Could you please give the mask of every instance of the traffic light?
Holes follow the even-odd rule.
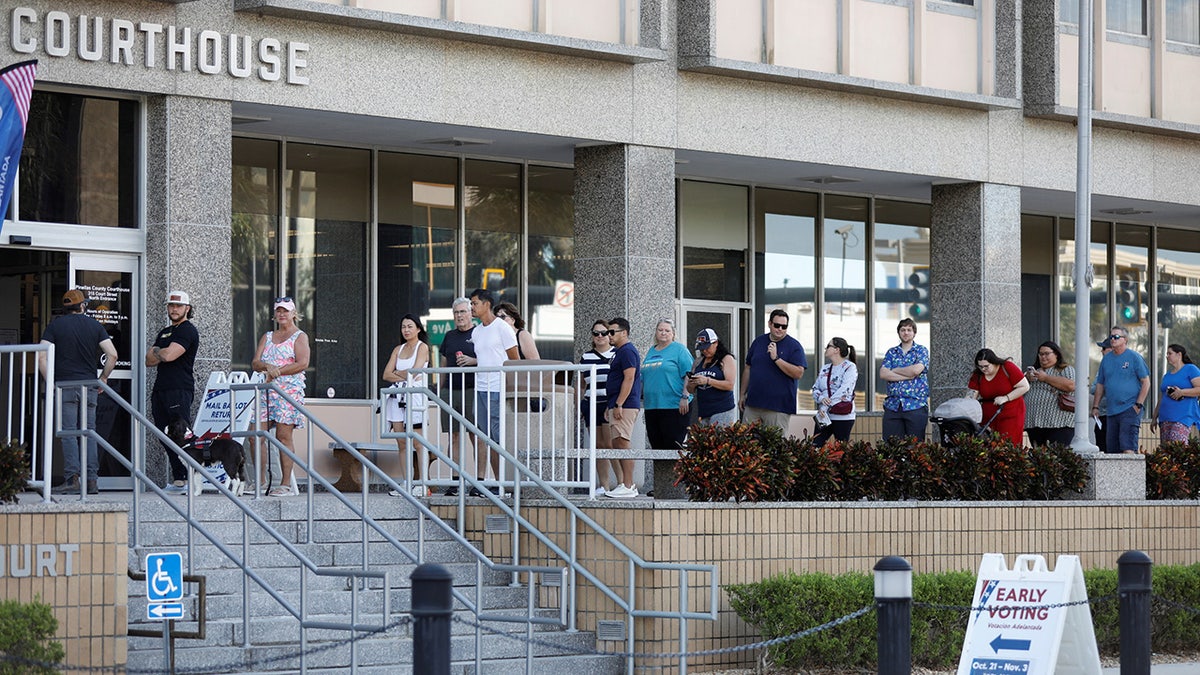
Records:
[[[919,267],[914,269],[908,280],[913,289],[913,302],[908,309],[909,315],[915,320],[925,322],[930,321],[931,309],[931,276],[929,267]]]
[[[1172,328],[1174,324],[1174,313],[1173,308],[1168,306],[1169,307],[1161,307],[1158,311],[1158,323],[1161,328]]]
[[[1116,297],[1118,308],[1118,317],[1123,324],[1135,324],[1141,322],[1141,288],[1139,283],[1137,270],[1130,268],[1119,270]]]

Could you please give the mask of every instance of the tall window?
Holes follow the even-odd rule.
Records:
[[[31,100],[23,151],[20,161],[18,202],[21,220],[29,221],[134,228],[138,227],[137,162],[138,104],[134,101],[35,90]]]
[[[1166,0],[1166,36],[1168,40],[1193,44],[1200,44],[1200,0]]]
[[[1021,348],[1018,361],[1023,364],[1036,364],[1037,347],[1044,341],[1051,340],[1061,344],[1060,336],[1053,331],[1053,315],[1057,301],[1055,297],[1057,266],[1054,243],[1054,217],[1027,215],[1023,214],[1021,218]]]
[[[366,265],[367,251],[367,227],[370,220],[370,151],[301,144],[288,144],[284,191],[287,238],[286,294],[294,296],[301,318],[300,327],[308,333],[312,353],[307,380],[309,396],[348,398],[366,398],[368,354],[365,317],[370,316]]]
[[[821,365],[823,352],[816,351],[834,337],[842,337],[858,351],[865,354],[867,342],[867,257],[872,238],[867,227],[869,199],[836,195],[826,195],[822,233],[824,265],[823,284],[824,294],[822,330],[811,350],[810,370],[816,373]],[[861,372],[857,389],[862,392],[865,380],[865,373]]]
[[[523,314],[528,328],[537,341],[540,355],[545,359],[572,360],[574,332],[573,319],[574,293],[574,240],[573,169],[530,166],[528,181],[528,308]]]
[[[871,409],[881,410],[886,393],[885,383],[878,379],[878,366],[889,348],[898,343],[897,326],[902,319],[911,318],[918,324],[917,342],[928,347],[931,334],[928,297],[930,256],[930,205],[878,200],[875,204],[874,252],[873,267],[875,300],[872,319],[875,332],[872,369],[876,382],[876,396]],[[863,374],[867,367],[865,360],[859,357],[859,371]],[[865,343],[855,345],[864,357],[867,352]]]
[[[817,345],[816,250],[816,224],[819,207],[819,196],[815,194],[771,189],[756,189],[755,194],[755,267],[757,272],[756,289],[755,325],[751,326],[750,335],[756,336],[764,332],[770,312],[778,307],[786,310],[790,318],[789,333],[803,344],[811,364],[800,383],[800,391],[811,389],[818,368],[812,359],[820,359],[822,351]]]
[[[1157,270],[1152,286],[1156,292],[1157,312],[1153,320],[1157,325],[1158,341],[1157,358],[1152,367],[1157,383],[1161,377],[1167,345],[1175,343],[1186,346],[1193,361],[1200,360],[1200,242],[1193,231],[1159,228],[1156,255]]]
[[[384,152],[378,155],[378,175],[377,294],[377,371],[381,371],[385,360],[398,342],[401,317],[408,313],[418,316],[427,327],[431,315],[448,320],[457,285],[457,201],[458,159]]]
[[[510,301],[519,306],[521,258],[520,254],[521,232],[521,174],[519,165],[492,161],[467,160],[464,194],[466,224],[466,292],[479,287],[492,290],[498,301]]]
[[[683,181],[679,187],[680,239],[684,242],[682,263],[683,273],[683,297],[690,299],[738,302],[746,302],[745,258],[748,246],[748,229],[747,225],[749,190],[743,186]]]
[[[1074,219],[1063,219],[1059,223],[1060,240],[1058,248],[1058,287],[1060,302],[1059,316],[1060,320],[1059,341],[1065,360],[1074,364],[1076,307],[1074,282],[1075,264]],[[1091,240],[1089,259],[1093,266],[1095,278],[1090,295],[1090,317],[1088,322],[1093,340],[1089,339],[1089,343],[1099,341],[1112,324],[1108,312],[1108,279],[1109,267],[1107,254],[1110,235],[1108,223],[1092,223]],[[1098,348],[1089,354],[1093,374],[1099,363],[1100,353]]]
[[[259,337],[269,328],[271,321],[271,307],[277,275],[277,260],[279,201],[279,143],[275,141],[234,137],[232,145],[232,213],[231,221],[232,301],[232,369],[249,372]]]
[[[1138,35],[1146,35],[1146,0],[1105,0],[1106,22],[1107,30]]]

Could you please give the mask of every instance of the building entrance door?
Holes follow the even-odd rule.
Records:
[[[690,350],[694,347],[696,335],[705,328],[712,328],[733,354],[738,365],[735,374],[735,395],[740,389],[740,378],[746,350],[750,341],[749,335],[751,306],[741,303],[685,301],[682,306],[684,332],[676,338],[687,345]]]

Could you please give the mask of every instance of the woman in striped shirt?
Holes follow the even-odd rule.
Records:
[[[614,354],[610,341],[607,322],[603,320],[595,320],[591,331],[593,348],[582,354],[579,363],[585,365],[596,364],[595,389],[595,409],[596,413],[595,438],[597,448],[610,448],[608,423],[604,415],[607,404],[606,384],[609,366]],[[617,485],[624,484],[618,460],[598,460],[597,465],[597,497],[605,492],[604,476],[609,472],[605,468],[610,466],[614,479],[610,484]],[[584,371],[582,375],[581,418],[585,426],[585,430],[592,428],[590,417],[591,409],[592,380],[590,371]]]

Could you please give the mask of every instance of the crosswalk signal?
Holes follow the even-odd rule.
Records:
[[[1118,307],[1118,314],[1123,324],[1130,324],[1141,323],[1141,288],[1138,282],[1138,274],[1134,268],[1119,270],[1116,296]]]
[[[913,289],[913,302],[908,309],[908,313],[916,321],[929,322],[931,313],[931,276],[929,267],[919,267],[914,269],[908,280]]]

